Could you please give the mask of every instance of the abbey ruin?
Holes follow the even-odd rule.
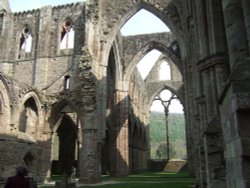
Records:
[[[178,98],[184,107],[186,129],[188,160],[188,168],[195,177],[198,187],[224,188],[250,188],[250,126],[250,34],[250,0],[93,0],[53,7],[47,6],[40,9],[14,13],[10,9],[7,0],[0,0],[0,7],[0,161],[0,178],[4,179],[13,174],[13,168],[24,163],[39,182],[46,182],[59,165],[62,172],[69,173],[74,165],[79,176],[79,182],[93,183],[99,182],[102,173],[107,172],[116,177],[123,177],[129,174],[147,170],[150,153],[149,134],[149,110],[156,95],[164,89],[170,89]],[[148,34],[128,37],[121,35],[120,28],[141,9],[149,11],[160,19],[170,28],[171,32]],[[163,53],[145,80],[141,78],[136,66],[140,59],[153,49],[158,50]],[[159,67],[163,60],[167,60],[171,69],[171,79],[163,81],[158,79]],[[58,146],[59,152],[55,151]]]

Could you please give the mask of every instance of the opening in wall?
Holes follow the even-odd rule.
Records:
[[[19,45],[19,50],[18,59],[23,58],[21,57],[26,57],[26,53],[27,54],[31,53],[32,49],[32,39],[31,28],[30,30],[29,26],[25,26],[21,33]]]
[[[74,32],[72,24],[72,22],[68,20],[64,22],[62,26],[61,34],[60,49],[72,49],[74,46]]]
[[[70,88],[70,76],[68,75],[67,74],[64,78],[64,90],[69,90]]]

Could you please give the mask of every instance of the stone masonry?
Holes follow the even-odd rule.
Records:
[[[224,188],[250,188],[250,149],[250,80],[250,2],[246,0],[120,0],[93,0],[54,7],[47,6],[40,9],[14,13],[10,10],[8,0],[0,0],[0,171],[0,178],[4,179],[14,173],[14,168],[18,165],[26,165],[34,178],[40,182],[50,181],[51,174],[64,173],[70,175],[74,167],[80,182],[91,183],[99,182],[102,174],[107,173],[117,177],[123,177],[129,174],[147,170],[150,153],[149,134],[149,109],[155,97],[164,89],[168,89],[176,95],[184,106],[186,125],[188,161],[189,170],[196,178],[197,187]],[[145,9],[159,18],[170,28],[171,32],[140,35],[125,37],[120,32],[121,27],[135,14],[141,9]],[[136,65],[147,53],[156,48],[162,54],[144,81],[138,72]],[[169,62],[171,80],[159,80],[159,69],[163,61]]]

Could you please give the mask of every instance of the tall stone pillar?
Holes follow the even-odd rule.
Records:
[[[250,64],[249,60],[245,60],[249,57],[249,28],[249,23],[245,23],[249,16],[249,12],[245,12],[249,9],[249,2],[242,0],[223,0],[223,7],[228,46],[231,71],[227,86],[222,96],[220,110],[221,110],[223,130],[225,143],[225,157],[227,169],[227,188],[240,187],[250,187],[250,174],[248,169],[250,169],[249,160],[250,155],[246,148],[250,148],[250,132],[246,125],[248,125],[250,121],[249,115],[250,107],[249,103],[250,99],[249,89],[250,87],[250,75],[249,77]]]
[[[79,158],[80,175],[79,182],[88,183],[93,183],[100,182],[101,173],[100,168],[100,157],[98,149],[98,134],[97,130],[89,127],[88,128],[84,128],[82,133],[83,135],[83,141],[82,146],[80,149],[80,160]]]
[[[128,141],[129,136],[128,131],[128,105],[127,92],[125,91],[117,90],[115,96],[115,105],[113,115],[112,137],[114,137],[110,139],[113,139],[111,145],[112,149],[111,154],[112,157],[111,162],[111,174],[114,176],[119,177],[123,177],[128,175],[129,173],[129,145]]]
[[[230,64],[231,68],[235,66],[235,64],[241,60],[245,59],[249,54],[247,39],[246,31],[245,27],[243,11],[242,12],[242,7],[241,0],[224,0],[222,1],[224,16],[226,33],[227,37],[228,48],[229,52],[228,51],[230,62]]]
[[[244,15],[245,25],[247,33],[248,44],[249,52],[250,54],[250,1],[248,0],[242,0],[242,6]]]
[[[92,72],[92,68],[93,62],[92,57],[87,48],[82,49],[83,52],[77,71],[76,83],[79,83],[75,87],[71,101],[78,107],[80,122],[81,122],[82,138],[82,144],[79,148],[79,171],[80,173],[79,182],[90,183],[95,183],[100,181],[101,173],[100,162],[100,158],[101,151],[99,141],[100,135],[100,127],[98,123],[97,113],[96,90],[96,83],[95,76]]]

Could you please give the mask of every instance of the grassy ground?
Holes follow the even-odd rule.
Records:
[[[143,173],[135,175],[130,175],[129,177],[125,178],[114,178],[107,176],[103,176],[103,184],[99,185],[78,186],[78,187],[83,188],[94,188],[92,187],[101,188],[191,188],[194,183],[194,178],[191,178],[187,172],[173,173],[160,172],[156,173],[152,173],[146,172],[148,173]],[[40,188],[45,188],[41,186],[40,186]],[[47,185],[46,188],[50,188]]]

